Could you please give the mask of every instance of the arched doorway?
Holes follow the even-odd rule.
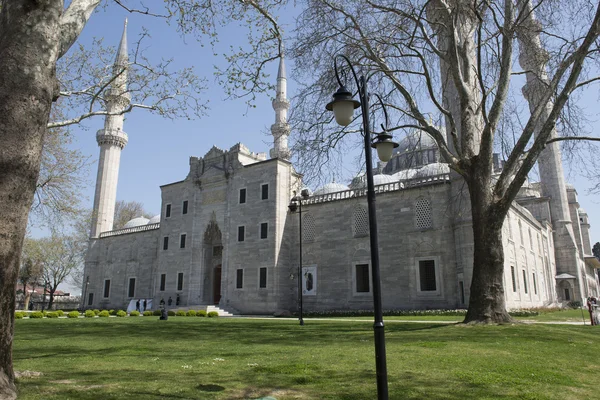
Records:
[[[221,282],[222,274],[221,272],[223,248],[222,243],[222,236],[214,214],[206,229],[204,236],[204,253],[205,257],[204,264],[206,266],[204,279],[203,302],[213,304],[219,304],[221,296]]]

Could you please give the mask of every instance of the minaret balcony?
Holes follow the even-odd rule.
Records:
[[[128,142],[128,136],[125,132],[121,130],[111,129],[99,129],[96,134],[96,138],[98,145],[109,144],[119,146],[122,150]]]

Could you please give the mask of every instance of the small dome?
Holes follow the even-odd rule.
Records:
[[[349,187],[345,185],[339,183],[333,182],[331,182],[316,190],[315,189],[314,196],[315,196],[333,193],[349,190]]]
[[[149,220],[147,224],[152,224],[159,223],[160,221],[160,214],[154,216]]]
[[[127,222],[123,227],[123,229],[127,228],[131,228],[143,225],[145,225],[150,221],[146,218],[142,217],[137,217]]]
[[[442,163],[432,163],[424,166],[417,171],[417,176],[420,177],[431,176],[450,173],[450,169],[448,164]]]
[[[373,176],[373,180],[374,186],[390,183],[396,182],[399,180],[391,175],[381,174],[377,174]],[[352,179],[352,183],[350,185],[350,189],[360,189],[366,187],[366,176],[364,173]]]
[[[414,178],[417,176],[419,170],[417,169],[405,169],[407,170],[402,170],[392,175],[396,180],[406,180]]]

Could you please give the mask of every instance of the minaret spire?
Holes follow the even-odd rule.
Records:
[[[127,51],[127,20],[125,20],[124,29],[113,67],[114,80],[105,94],[108,114],[105,118],[104,128],[97,132],[96,137],[100,151],[92,220],[91,237],[96,238],[103,232],[113,230],[113,224],[121,150],[125,147],[128,141],[128,136],[123,130],[124,110],[130,105],[130,95],[127,90],[127,84],[128,76],[127,71],[129,63]]]
[[[289,160],[290,156],[290,151],[288,147],[288,138],[291,130],[287,120],[288,111],[290,104],[287,98],[287,82],[284,57],[284,53],[282,49],[280,59],[277,79],[276,96],[272,104],[275,111],[275,122],[271,127],[271,131],[274,138],[274,146],[270,151],[271,158],[279,158]]]

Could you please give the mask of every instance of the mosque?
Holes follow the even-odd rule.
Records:
[[[112,230],[121,150],[129,140],[123,129],[123,115],[109,115],[96,137],[100,151],[90,244],[85,263],[83,297],[84,308],[121,309],[141,298],[156,305],[171,298],[173,306],[197,308],[213,305],[232,312],[247,314],[269,314],[297,311],[301,286],[304,311],[368,310],[373,308],[366,188],[364,177],[357,177],[347,186],[340,183],[327,183],[302,202],[301,227],[299,215],[289,210],[290,200],[303,189],[302,178],[289,160],[287,112],[286,70],[281,58],[277,79],[277,93],[274,101],[275,121],[271,128],[275,144],[269,154],[252,152],[240,143],[226,150],[213,147],[202,157],[190,157],[188,174],[181,180],[161,186],[162,200],[161,214],[149,219],[136,217],[119,230]],[[425,134],[411,133],[402,141],[391,159],[374,177],[377,200],[383,309],[465,308],[468,304],[473,261],[473,244],[470,213],[456,213],[456,183],[432,139]],[[591,255],[588,214],[578,206],[576,189],[565,183],[559,154],[540,159],[541,182],[525,184],[511,208],[502,230],[505,259],[504,285],[507,307],[512,309],[556,305],[598,296],[597,260]],[[109,90],[109,110],[116,114],[129,104],[126,73],[119,75]],[[127,66],[127,39],[124,31],[114,68]],[[495,159],[496,170],[501,171],[502,162]],[[302,246],[302,265],[299,269],[300,242]]]

